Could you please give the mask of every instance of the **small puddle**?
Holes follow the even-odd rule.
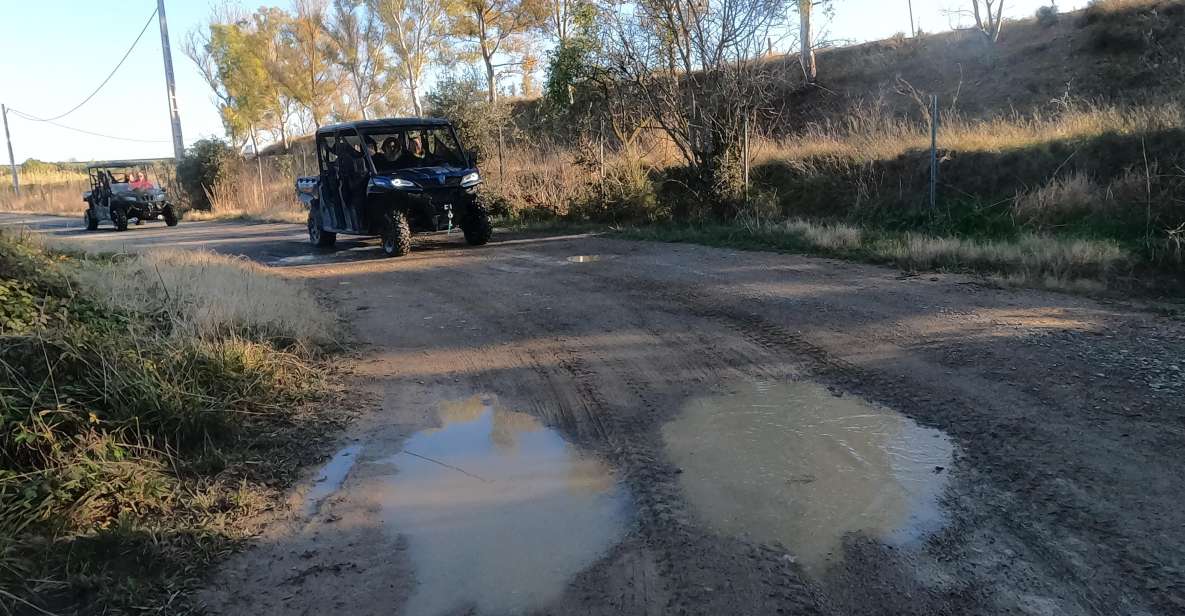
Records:
[[[851,396],[837,397],[822,386],[811,383],[794,382],[781,384],[741,383],[731,395],[693,399],[677,418],[663,427],[664,440],[674,462],[684,470],[679,479],[691,504],[718,532],[765,542],[780,541],[810,573],[818,574],[842,557],[842,538],[848,532],[861,532],[888,543],[903,544],[939,527],[944,520],[937,502],[952,463],[953,446],[941,431],[922,427],[903,415]]]
[[[271,265],[290,266],[312,264],[330,260],[326,255],[306,254],[280,257],[270,260]]]
[[[352,468],[361,449],[360,445],[352,445],[339,450],[322,468],[315,483],[304,498],[304,514],[306,518],[315,514],[318,510],[322,501],[339,489]]]
[[[577,256],[571,256],[567,258],[567,262],[578,263],[584,263],[597,262],[602,260],[604,258],[600,255],[581,255]]]
[[[520,613],[543,606],[559,597],[572,577],[595,562],[624,535],[628,500],[607,466],[598,459],[582,455],[554,431],[543,426],[534,416],[497,407],[493,399],[477,397],[440,406],[441,427],[417,433],[406,441],[403,451],[381,462],[395,467],[396,473],[376,478],[367,489],[380,505],[384,524],[390,531],[407,537],[408,553],[415,568],[418,585],[403,613],[433,615],[463,610],[467,613],[494,614]]]

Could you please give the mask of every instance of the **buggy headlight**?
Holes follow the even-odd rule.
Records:
[[[462,177],[460,184],[462,187],[466,187],[473,186],[481,182],[480,176],[478,172],[472,172]]]
[[[392,189],[411,188],[415,188],[416,184],[414,182],[400,178],[374,177],[373,180],[374,185],[384,188]]]

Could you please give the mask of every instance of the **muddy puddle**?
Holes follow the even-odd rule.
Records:
[[[624,535],[628,499],[607,466],[599,460],[581,454],[554,431],[543,426],[534,416],[497,407],[496,400],[480,397],[442,405],[440,415],[442,427],[418,433],[407,440],[402,451],[374,465],[390,469],[361,487],[379,506],[385,529],[404,538],[418,585],[403,613],[429,615],[449,613],[507,614],[530,611],[558,598],[573,576],[595,562]]]
[[[339,489],[354,465],[361,448],[360,446],[352,445],[339,450],[320,470],[314,483],[304,497],[304,512],[306,518],[315,514],[324,500]]]
[[[903,415],[851,396],[837,397],[820,385],[802,382],[737,384],[728,394],[691,400],[676,419],[663,427],[664,440],[672,460],[683,470],[679,480],[694,510],[718,532],[761,542],[781,542],[807,571],[818,575],[830,564],[842,558],[842,537],[855,531],[892,544],[904,544],[940,527],[943,521],[938,501],[952,462],[953,446],[941,432],[920,426]]]

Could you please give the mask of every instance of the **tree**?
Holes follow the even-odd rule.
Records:
[[[975,21],[975,28],[986,37],[988,41],[994,43],[999,40],[1003,25],[1002,14],[1004,7],[1004,0],[982,0],[983,10],[981,10],[981,0],[971,0],[973,16]]]
[[[834,10],[834,3],[830,0],[795,0],[799,21],[800,66],[802,70],[804,82],[809,85],[816,82],[818,74],[815,51],[820,45],[816,35],[817,32],[815,18],[820,8],[825,17],[832,15]]]
[[[764,52],[768,38],[785,26],[785,4],[780,0],[720,0],[710,3],[699,0],[641,0],[634,5],[604,11],[599,21],[605,24],[600,54],[600,66],[615,83],[616,95],[644,110],[650,122],[657,124],[673,142],[691,170],[690,176],[719,205],[733,204],[742,193],[743,181],[741,161],[744,123],[768,97],[772,68],[766,63],[753,61]]]
[[[416,116],[423,116],[420,87],[426,70],[435,57],[444,51],[449,31],[448,13],[451,6],[447,0],[368,0],[368,6],[385,26],[387,42],[397,61],[395,69],[404,83],[411,101],[412,108]]]
[[[549,12],[546,28],[555,41],[555,46],[551,49],[545,86],[545,94],[552,104],[562,108],[570,107],[573,102],[573,90],[576,83],[588,77],[590,70],[590,58],[595,49],[596,41],[595,23],[597,7],[587,0],[548,0]]]
[[[248,23],[228,10],[216,11],[207,27],[190,32],[183,47],[184,51],[194,62],[215,95],[220,115],[228,136],[237,145],[249,139],[258,152],[258,133],[273,105],[265,86],[269,78],[262,63],[252,50],[254,39]]]
[[[387,59],[383,50],[383,22],[379,20],[374,12],[366,8],[358,12],[363,0],[333,0],[333,17],[326,29],[327,35],[332,42],[331,61],[340,68],[352,86],[354,103],[357,107],[359,115],[364,119],[368,118],[367,110],[371,107],[375,100],[389,89],[385,81],[387,70]]]
[[[281,37],[290,20],[289,14],[279,8],[259,8],[252,17],[254,25],[254,39],[251,45],[251,50],[259,59],[267,73],[267,79],[263,85],[272,101],[271,109],[265,117],[266,128],[276,133],[286,153],[289,149],[288,131],[290,124],[299,104],[284,85],[282,76],[294,70],[285,63],[291,57],[286,54],[282,46]]]
[[[503,67],[518,64],[512,60],[498,60],[521,51],[526,47],[524,38],[532,31],[539,28],[546,20],[546,6],[539,0],[461,0],[452,19],[452,35],[460,39],[471,42],[477,55],[482,59],[486,74],[487,98],[489,102],[496,102],[498,79]]]
[[[814,43],[811,18],[815,2],[811,0],[797,0],[799,19],[800,64],[803,72],[804,80],[807,84],[813,84],[817,79],[817,69],[814,50]]]
[[[312,121],[315,128],[319,128],[331,109],[331,89],[334,79],[330,62],[331,44],[325,31],[325,0],[295,0],[295,11],[284,25],[279,37],[282,71],[272,75],[278,78],[288,95],[305,109]]]

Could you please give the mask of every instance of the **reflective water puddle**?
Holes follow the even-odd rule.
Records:
[[[340,450],[322,467],[314,484],[304,498],[304,511],[306,518],[315,514],[323,501],[339,489],[353,466],[361,449],[357,444]]]
[[[558,598],[572,577],[598,560],[625,532],[627,498],[604,462],[582,455],[554,431],[543,426],[534,416],[498,408],[493,399],[480,397],[442,405],[439,411],[443,427],[418,433],[407,440],[401,452],[381,462],[397,469],[395,473],[373,479],[373,485],[363,486],[380,504],[384,524],[390,531],[406,537],[418,584],[403,613],[430,615],[472,609],[481,614],[522,613]]]
[[[601,261],[603,257],[599,255],[580,255],[578,256],[571,256],[567,258],[567,262],[578,263],[585,263]]]
[[[694,509],[720,532],[765,542],[780,541],[809,572],[818,573],[842,556],[842,536],[857,531],[889,543],[904,543],[942,525],[942,514],[937,502],[954,456],[951,443],[941,432],[920,426],[903,415],[850,396],[838,397],[815,383],[780,383],[742,383],[733,394],[692,400],[677,419],[663,426],[664,441],[674,462],[684,470],[679,479]]]

